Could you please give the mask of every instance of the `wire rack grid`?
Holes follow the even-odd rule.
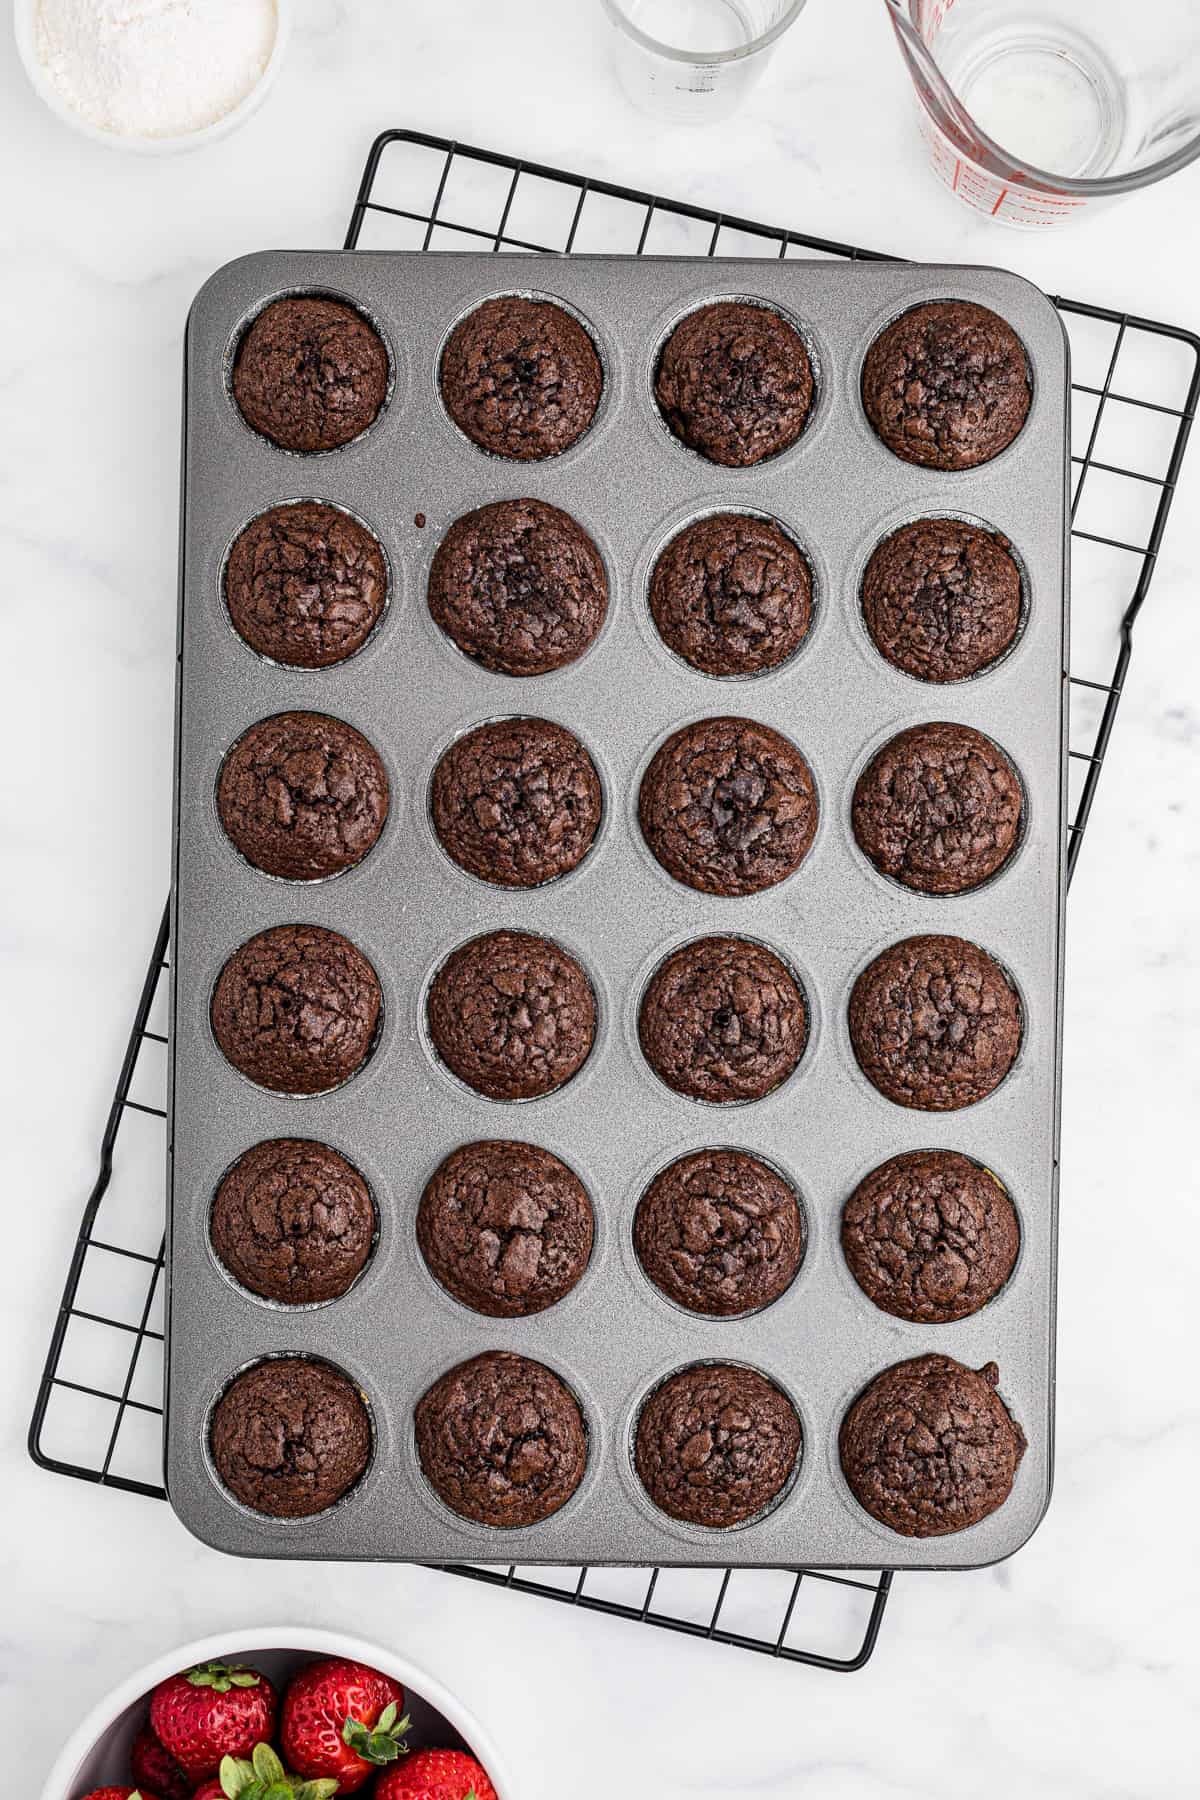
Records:
[[[163,915],[102,1140],[99,1170],[76,1240],[28,1435],[31,1456],[43,1469],[161,1499],[164,1247],[162,1205],[166,1120],[168,918]],[[1200,395],[1200,338],[1186,330],[1080,302],[1055,298],[1071,343],[1072,589],[1068,875],[1074,873],[1131,660],[1134,622],[1147,597]],[[346,248],[877,259],[878,254],[407,130],[383,133],[371,147],[346,237]],[[826,1571],[540,1568],[462,1566],[447,1572],[798,1663],[847,1672],[863,1667],[876,1645],[890,1586],[888,1571],[844,1576]]]

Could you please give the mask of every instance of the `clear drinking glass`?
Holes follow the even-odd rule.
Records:
[[[1035,228],[1054,225],[1172,173],[1200,155],[1200,0],[884,0],[919,99],[922,126],[936,173],[964,202],[1004,223]]]
[[[619,81],[630,102],[653,115],[681,124],[701,124],[725,118],[736,109],[762,73],[773,46],[802,12],[807,0],[601,0],[616,31],[615,61]]]

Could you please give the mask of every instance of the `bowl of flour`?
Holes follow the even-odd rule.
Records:
[[[19,54],[35,91],[56,116],[80,133],[107,146],[143,154],[165,154],[199,147],[236,129],[263,101],[280,67],[290,24],[292,0],[15,0],[15,32]]]

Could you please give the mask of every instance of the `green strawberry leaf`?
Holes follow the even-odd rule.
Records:
[[[239,1669],[230,1672],[229,1680],[231,1685],[236,1688],[251,1688],[259,1685],[260,1678],[256,1672],[246,1669]]]
[[[259,1675],[253,1670],[216,1663],[197,1666],[187,1672],[186,1679],[193,1686],[210,1689],[220,1693],[228,1692],[231,1687],[246,1688],[257,1686],[260,1680]]]
[[[254,1748],[251,1759],[254,1776],[266,1787],[286,1783],[287,1778],[283,1764],[273,1748],[265,1742],[260,1742]]]
[[[250,1762],[227,1755],[222,1758],[218,1772],[221,1789],[227,1800],[239,1800],[239,1796],[247,1789],[254,1779],[254,1771]]]
[[[339,1785],[335,1778],[319,1778],[311,1780],[297,1782],[293,1790],[293,1800],[333,1800],[333,1796],[337,1793]]]
[[[346,1720],[342,1734],[343,1742],[363,1760],[375,1766],[381,1766],[395,1760],[408,1749],[403,1737],[412,1724],[407,1714],[402,1720],[396,1721],[397,1705],[393,1702],[382,1712],[375,1728],[369,1729],[360,1721],[350,1718]]]

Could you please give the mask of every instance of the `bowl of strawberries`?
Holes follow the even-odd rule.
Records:
[[[42,1800],[329,1800],[357,1794],[364,1800],[514,1800],[514,1791],[484,1730],[437,1680],[394,1652],[337,1634],[296,1627],[280,1627],[205,1639],[173,1651],[128,1679],[93,1710],[62,1749],[43,1788]]]

